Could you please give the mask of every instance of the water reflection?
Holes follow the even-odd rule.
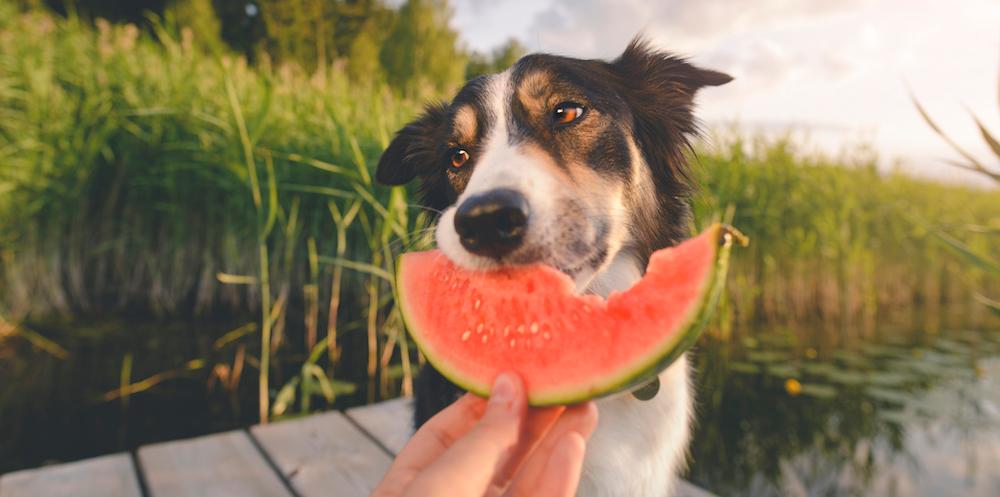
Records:
[[[939,332],[934,334],[892,333],[892,339],[859,341],[830,347],[788,339],[788,330],[779,330],[740,341],[704,340],[697,356],[699,400],[698,423],[692,448],[691,479],[724,496],[969,496],[996,497],[1000,490],[1000,330]]]

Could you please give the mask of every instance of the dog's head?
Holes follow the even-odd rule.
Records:
[[[381,183],[397,185],[420,179],[424,204],[441,212],[435,235],[440,249],[456,263],[470,269],[542,262],[572,275],[581,289],[618,254],[626,253],[643,262],[653,250],[678,242],[687,232],[689,211],[687,199],[691,187],[686,160],[690,138],[698,131],[692,104],[697,89],[731,81],[728,75],[695,67],[680,58],[653,49],[637,39],[614,62],[576,59],[540,54],[526,56],[505,72],[471,80],[448,105],[430,106],[420,118],[401,129],[380,160],[376,176]]]

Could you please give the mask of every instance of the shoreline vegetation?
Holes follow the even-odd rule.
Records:
[[[337,62],[309,74],[293,65],[248,64],[241,55],[212,55],[198,46],[190,31],[154,23],[151,31],[99,21],[94,23],[0,6],[0,345],[17,335],[44,349],[72,354],[34,329],[53,322],[69,327],[82,318],[145,316],[150,320],[231,320],[235,327],[216,341],[221,363],[194,358],[178,364],[236,386],[254,371],[261,420],[333,404],[339,396],[359,391],[368,402],[409,392],[420,358],[406,336],[391,296],[394,258],[404,249],[428,247],[428,213],[416,207],[412,191],[375,185],[370,172],[393,132],[419,111],[422,97],[405,96],[381,80],[359,81]],[[1000,191],[937,183],[877,169],[875,157],[863,150],[839,159],[800,152],[791,140],[742,138],[736,132],[699,147],[696,175],[702,189],[695,200],[696,228],[721,218],[750,236],[752,246],[735,254],[727,294],[711,333],[716,340],[739,336],[741,324],[821,322],[846,334],[865,334],[881,319],[918,308],[931,328],[942,308],[963,307],[962,320],[972,326],[990,319],[988,310],[974,303],[976,292],[1000,295],[1000,283],[981,268],[966,264],[933,236],[936,229],[948,232],[979,253],[1000,254]],[[150,386],[149,378],[124,381],[107,399],[121,399]]]

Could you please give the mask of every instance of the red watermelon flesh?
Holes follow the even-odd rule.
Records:
[[[724,281],[729,252],[736,230],[716,224],[697,236],[677,246],[654,252],[642,279],[624,292],[612,293],[606,300],[596,295],[576,295],[573,282],[567,275],[544,265],[510,267],[492,271],[470,271],[458,267],[438,250],[403,254],[398,265],[398,297],[407,328],[430,363],[448,379],[471,392],[487,396],[493,380],[500,372],[515,371],[525,382],[531,406],[575,403],[639,385],[667,367],[696,340],[715,305]]]

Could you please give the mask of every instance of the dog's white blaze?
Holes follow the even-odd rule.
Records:
[[[510,70],[491,77],[484,91],[492,120],[492,125],[476,160],[475,168],[464,190],[455,203],[443,212],[436,229],[436,237],[439,248],[453,261],[460,266],[472,269],[486,269],[497,266],[497,262],[491,259],[474,255],[463,248],[454,227],[455,208],[470,196],[500,188],[508,188],[519,192],[525,196],[529,206],[532,220],[525,235],[526,240],[540,241],[545,239],[545,227],[550,226],[556,221],[553,217],[557,207],[558,196],[551,195],[559,186],[559,181],[539,159],[526,152],[525,147],[510,144],[509,121],[509,105],[513,90],[510,85]]]

